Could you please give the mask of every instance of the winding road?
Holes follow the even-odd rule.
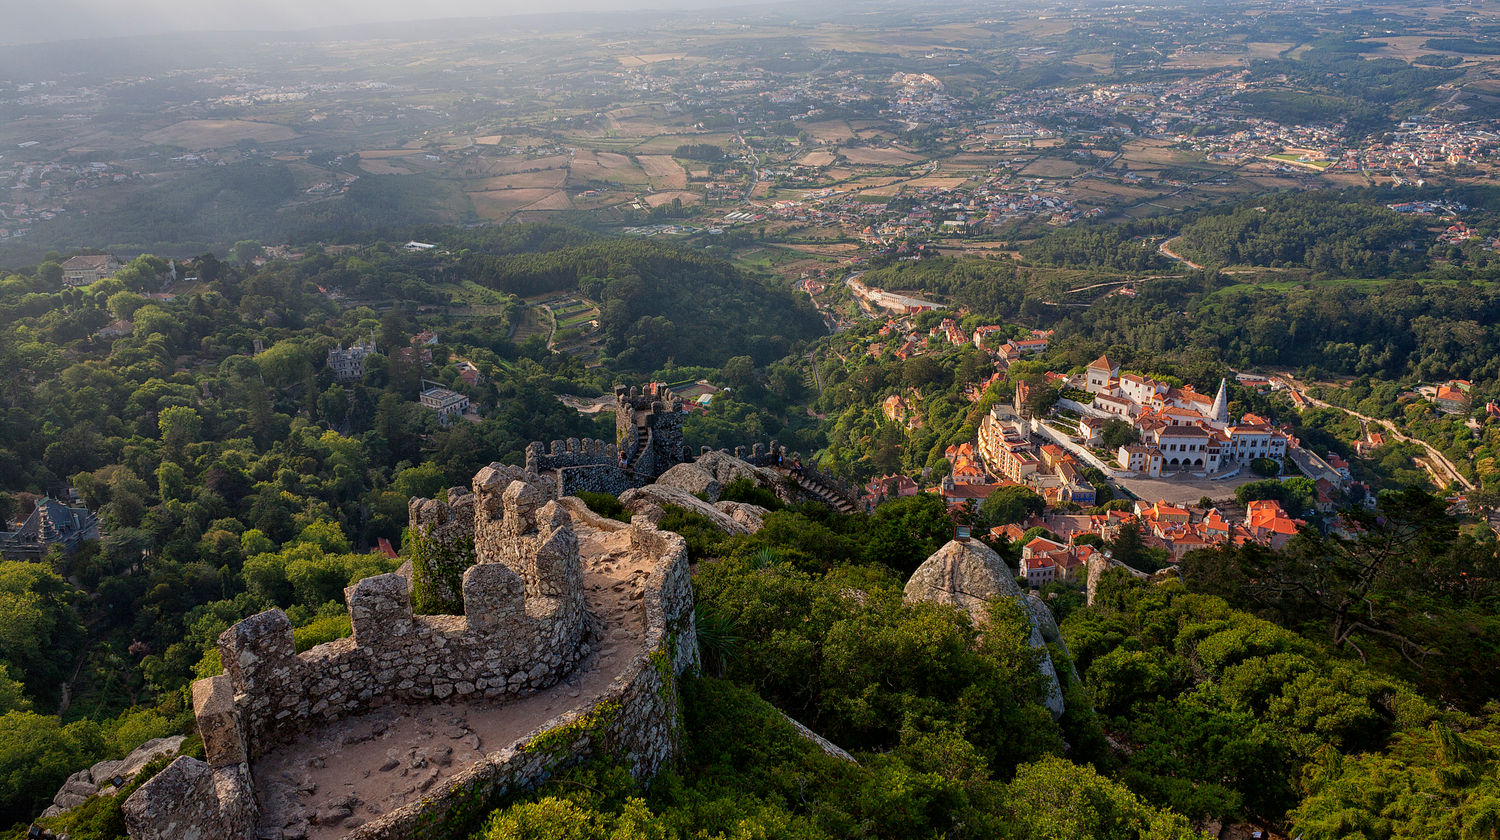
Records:
[[[1401,442],[1418,444],[1425,450],[1429,464],[1440,468],[1447,478],[1449,484],[1455,482],[1469,492],[1475,489],[1474,484],[1458,472],[1455,465],[1441,452],[1426,442],[1401,433],[1392,421],[1370,417],[1355,411],[1320,400],[1310,395],[1306,384],[1299,382],[1286,373],[1280,373],[1276,375],[1292,390],[1299,394],[1307,403],[1316,407],[1336,409],[1356,418],[1366,425],[1375,424],[1386,429],[1392,438]],[[1435,479],[1440,478],[1433,469]]]
[[[1193,269],[1198,270],[1202,270],[1203,266],[1179,255],[1170,249],[1170,244],[1179,240],[1181,236],[1175,236],[1160,243],[1157,250],[1162,255],[1172,260],[1180,262]]]

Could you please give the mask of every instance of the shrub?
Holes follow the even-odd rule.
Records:
[[[584,491],[574,494],[593,512],[601,516],[624,522],[630,521],[630,516],[616,496],[605,493],[597,493]]]
[[[753,504],[773,511],[782,509],[785,505],[772,491],[758,486],[750,477],[741,477],[731,482],[724,487],[720,495],[720,500]]]

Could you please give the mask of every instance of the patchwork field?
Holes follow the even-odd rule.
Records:
[[[526,210],[562,210],[571,208],[572,204],[565,191],[553,189],[507,189],[469,193],[476,212],[483,220],[500,221],[519,211]]]
[[[612,152],[580,151],[574,156],[570,169],[572,180],[579,183],[591,181],[609,181],[634,184],[644,184],[650,181],[649,176],[626,155]]]
[[[358,166],[361,170],[373,175],[408,175],[413,174],[413,170],[398,159],[377,159],[366,160],[361,159]]]
[[[702,196],[696,192],[684,191],[674,191],[658,192],[644,196],[643,201],[651,208],[672,204],[676,200],[680,200],[684,206],[694,205],[702,202]]]
[[[688,184],[688,173],[671,155],[640,155],[637,159],[641,167],[651,180],[653,186],[659,189],[684,190]]]
[[[571,160],[569,155],[553,155],[544,157],[532,158],[521,156],[513,156],[495,160],[488,168],[492,174],[500,175],[558,168],[567,168]]]
[[[863,165],[886,166],[909,164],[923,160],[919,156],[893,148],[850,147],[842,150],[845,158],[850,164]]]
[[[655,53],[657,54],[625,55],[616,57],[622,66],[629,68],[646,66],[660,62],[682,60],[688,57],[686,53]]]
[[[968,183],[968,177],[942,176],[932,176],[913,179],[905,182],[905,186],[916,188],[955,189]]]
[[[538,188],[550,188],[555,189],[563,187],[568,173],[565,169],[548,169],[543,171],[522,173],[478,179],[468,183],[466,189],[473,191]]]
[[[1043,157],[1037,159],[1022,170],[1020,174],[1028,177],[1051,178],[1068,178],[1087,170],[1089,167],[1070,161],[1053,158]]]
[[[813,123],[806,123],[802,129],[810,136],[821,143],[836,143],[856,139],[856,133],[848,122],[843,120],[836,120]]]

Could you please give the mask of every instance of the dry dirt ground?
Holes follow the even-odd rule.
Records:
[[[587,605],[600,630],[596,651],[569,676],[551,688],[509,703],[391,704],[306,734],[296,743],[273,751],[254,763],[253,777],[261,812],[259,837],[292,840],[331,840],[434,789],[487,754],[507,748],[548,721],[574,708],[587,708],[628,665],[641,646],[646,622],[640,599],[650,570],[647,561],[629,554],[629,532],[598,529],[576,522],[584,568]]]

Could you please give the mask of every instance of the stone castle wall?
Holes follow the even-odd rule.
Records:
[[[460,531],[454,517],[469,509],[477,563],[462,576],[463,615],[413,615],[408,579],[395,573],[366,578],[344,591],[354,635],[296,654],[289,619],[279,610],[270,610],[239,622],[219,636],[218,645],[225,672],[193,684],[194,709],[205,746],[206,762],[184,765],[145,784],[126,802],[127,825],[135,839],[236,838],[245,834],[225,831],[223,826],[240,824],[247,802],[253,803],[250,762],[306,730],[393,701],[418,702],[480,696],[492,700],[525,695],[547,687],[572,670],[591,650],[577,538],[568,509],[536,486],[517,479],[518,469],[493,465],[476,474],[470,499],[450,492],[451,504],[422,504],[422,514],[452,537]]]
[[[646,483],[677,464],[689,461],[690,454],[684,441],[682,428],[685,412],[681,398],[660,385],[654,383],[643,390],[633,387],[616,386],[616,436],[619,448],[626,453],[626,466],[632,471],[646,477]]]
[[[463,616],[413,616],[407,580],[396,573],[368,578],[345,590],[354,636],[295,654],[289,620],[275,609],[237,623],[218,639],[225,673],[193,683],[192,694],[207,761],[181,757],[144,785],[124,803],[126,825],[133,840],[252,840],[257,820],[251,762],[269,749],[290,742],[302,731],[385,703],[521,696],[551,685],[588,656],[592,648],[573,516],[594,517],[576,498],[554,501],[520,469],[495,464],[476,475],[472,491],[451,490],[448,503],[415,499],[412,520],[443,540],[463,540],[462,516],[472,512],[468,533],[480,561],[463,574]],[[422,837],[422,827],[477,819],[476,803],[493,803],[506,793],[538,784],[560,767],[606,749],[626,758],[638,777],[647,778],[679,753],[677,675],[698,661],[688,558],[683,538],[642,523],[629,526],[632,551],[651,560],[642,600],[647,629],[641,650],[605,692],[454,777],[441,792],[393,812],[348,836],[360,838]]]
[[[591,465],[607,465],[618,466],[618,450],[616,446],[601,440],[570,438],[565,441],[557,440],[551,441],[549,450],[540,442],[531,442],[525,450],[525,470],[537,474],[553,469]]]
[[[299,731],[367,710],[373,705],[390,701],[419,701],[474,694],[493,699],[526,694],[549,685],[587,654],[581,561],[568,513],[535,488],[488,467],[476,476],[472,501],[476,563],[462,575],[463,615],[413,615],[408,580],[397,573],[367,578],[344,591],[354,635],[295,654],[290,622],[280,610],[271,610],[236,624],[218,639],[221,655],[251,760],[294,737]]]
[[[441,790],[349,833],[346,840],[398,840],[471,831],[485,813],[503,803],[504,797],[536,787],[558,771],[604,752],[626,761],[636,779],[647,779],[680,755],[678,675],[699,662],[686,544],[680,536],[642,524],[631,525],[631,539],[634,550],[654,559],[643,598],[647,629],[642,647],[609,688],[584,706],[562,714],[452,778]]]
[[[682,431],[685,412],[681,398],[657,383],[644,389],[616,387],[616,439],[614,443],[593,439],[554,440],[547,444],[531,442],[525,450],[525,471],[544,476],[555,485],[552,496],[559,498],[582,492],[618,494],[650,483],[671,467],[691,459]]]
[[[649,476],[639,475],[621,465],[620,453],[624,452],[628,460],[634,451],[633,442],[619,447],[600,440],[575,438],[564,441],[551,441],[550,450],[540,442],[533,442],[527,446],[525,456],[525,470],[530,473],[555,476],[555,486],[550,488],[554,497],[559,498],[583,492],[605,493],[615,495],[649,480]]]
[[[450,563],[466,569],[477,561],[474,540],[474,518],[475,496],[469,488],[455,487],[448,490],[446,502],[431,499],[413,498],[408,501],[409,528],[412,535],[421,540],[416,545],[426,550],[413,550],[415,546],[408,546],[414,581],[420,565],[421,578],[431,589],[429,603],[454,604],[461,599],[461,582],[457,586],[447,570],[439,567]]]

